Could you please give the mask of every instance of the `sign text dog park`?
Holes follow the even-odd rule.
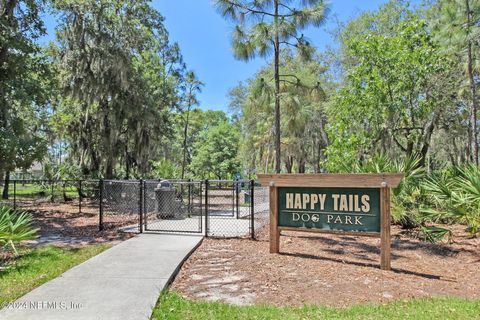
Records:
[[[270,186],[270,253],[279,253],[279,238],[281,230],[292,231],[300,231],[347,234],[351,235],[381,237],[381,269],[390,269],[390,188],[398,186],[403,175],[399,174],[278,174],[274,175],[259,175],[260,183]]]

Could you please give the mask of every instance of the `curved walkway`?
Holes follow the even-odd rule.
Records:
[[[176,273],[183,262],[189,255],[201,242],[202,236],[155,234],[141,234],[135,237],[123,242],[69,270],[57,278],[50,281],[35,289],[4,309],[0,311],[0,319],[5,320],[13,319],[24,320],[34,319],[49,320],[66,319],[70,320],[85,319],[111,320],[126,319],[149,319],[152,311],[161,292],[165,288]]]

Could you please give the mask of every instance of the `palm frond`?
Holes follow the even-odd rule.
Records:
[[[32,215],[26,212],[16,211],[11,208],[3,206],[4,207],[0,207],[0,245],[5,246],[10,246],[16,255],[18,253],[14,244],[22,241],[36,239],[38,229],[33,228]]]

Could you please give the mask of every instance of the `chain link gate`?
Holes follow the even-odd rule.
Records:
[[[255,238],[256,232],[268,223],[268,188],[263,188],[255,184],[255,180],[204,180],[200,181],[184,180],[171,180],[167,182],[158,180],[101,180],[99,184],[100,198],[100,229],[107,228],[117,228],[129,232],[156,232],[201,234],[214,237],[248,237]]]
[[[254,238],[255,223],[254,215],[253,196],[254,182],[249,180],[206,180],[205,184],[206,236],[221,237],[250,237]]]
[[[149,181],[143,181],[143,197],[142,216],[143,228],[145,231],[168,232],[191,233],[203,233],[204,227],[202,196],[202,181],[169,181],[171,186],[163,187],[157,181]]]

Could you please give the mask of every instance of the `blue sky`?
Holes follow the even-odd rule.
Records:
[[[165,23],[170,35],[171,41],[179,43],[183,56],[188,68],[194,71],[199,79],[205,83],[203,90],[199,95],[200,107],[206,109],[227,110],[228,102],[227,94],[229,89],[252,76],[261,66],[265,64],[265,60],[260,58],[247,62],[235,60],[230,47],[230,32],[232,28],[231,23],[224,20],[214,9],[211,0],[153,0],[153,5],[166,19]],[[330,15],[325,25],[319,28],[310,28],[303,33],[318,49],[323,49],[327,45],[334,45],[333,40],[329,32],[335,28],[338,20],[343,21],[356,16],[364,11],[374,10],[387,1],[383,0],[330,0]],[[48,34],[44,40],[54,40],[55,18],[46,14],[45,19]]]

